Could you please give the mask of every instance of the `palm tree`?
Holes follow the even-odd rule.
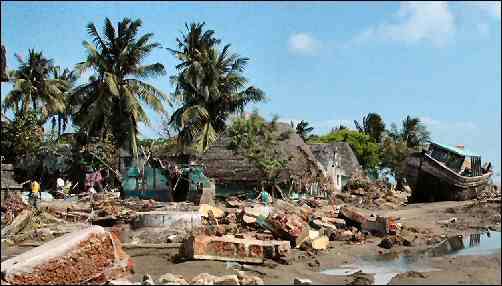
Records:
[[[4,109],[14,109],[16,114],[21,111],[25,113],[29,111],[31,103],[31,109],[35,112],[41,111],[43,115],[43,121],[44,123],[50,114],[64,110],[64,103],[62,93],[66,86],[66,82],[58,79],[49,79],[49,73],[54,68],[52,59],[48,59],[43,56],[41,52],[36,52],[30,48],[27,62],[20,55],[16,54],[16,57],[20,65],[17,70],[11,71],[9,74],[10,81],[14,84],[14,89],[8,94],[4,100]]]
[[[138,30],[142,25],[142,21],[138,19],[133,21],[126,17],[118,23],[116,30],[110,20],[106,18],[102,36],[99,34],[94,23],[89,23],[87,27],[88,34],[92,37],[93,43],[82,42],[87,52],[87,57],[85,61],[77,64],[76,68],[81,73],[90,69],[95,73],[89,78],[89,82],[76,88],[70,102],[78,107],[73,119],[78,126],[86,130],[88,135],[105,137],[107,133],[111,131],[117,144],[132,152],[133,157],[137,158],[138,151],[137,147],[138,123],[143,122],[149,126],[149,119],[141,104],[145,104],[157,112],[164,112],[163,100],[168,100],[166,95],[151,85],[141,80],[160,76],[165,74],[164,66],[158,63],[143,65],[144,59],[155,49],[160,47],[159,43],[151,42],[153,34],[147,33],[138,38]]]
[[[355,120],[354,121],[357,131],[365,133],[375,140],[375,142],[380,143],[382,138],[382,134],[384,133],[385,129],[385,125],[380,115],[376,113],[369,113],[368,115],[363,117],[362,124],[361,124]]]
[[[313,131],[314,128],[313,127],[309,127],[309,123],[303,120],[297,124],[296,127],[296,132],[304,141],[307,138],[309,133]]]
[[[430,132],[426,128],[419,118],[413,118],[408,115],[403,121],[402,124],[401,137],[406,143],[409,148],[415,148],[425,143],[430,139]]]
[[[247,80],[242,74],[249,60],[238,55],[229,53],[230,45],[226,45],[219,53],[216,45],[221,41],[213,37],[214,31],[210,30],[204,31],[204,23],[185,24],[187,32],[177,39],[178,49],[168,49],[182,62],[176,66],[178,74],[170,78],[175,86],[174,96],[182,105],[172,114],[170,122],[178,131],[178,142],[181,146],[194,145],[196,150],[204,152],[208,147],[225,128],[226,122],[230,115],[243,111],[245,106],[251,102],[258,102],[265,99],[264,92],[252,86],[246,87]]]
[[[64,130],[65,130],[72,112],[72,107],[70,103],[71,99],[71,94],[73,87],[79,76],[76,71],[71,71],[66,68],[61,73],[61,68],[58,66],[55,66],[52,73],[52,78],[64,81],[66,84],[63,91],[64,110],[60,110],[53,114],[52,119],[52,128],[54,129],[57,122],[58,130],[58,136],[60,136]]]
[[[2,45],[1,45],[0,64],[0,69],[1,76],[0,81],[2,82],[6,82],[8,81],[8,77],[6,71],[6,51],[4,46]]]

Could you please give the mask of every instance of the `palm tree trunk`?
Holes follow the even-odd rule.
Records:
[[[57,118],[58,122],[58,137],[61,136],[61,116],[62,115],[58,114],[58,120]]]

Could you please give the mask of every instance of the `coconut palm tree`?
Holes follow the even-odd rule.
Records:
[[[18,69],[10,72],[9,77],[14,86],[13,90],[8,94],[4,100],[4,109],[14,109],[16,114],[21,111],[26,113],[31,109],[36,112],[42,112],[45,123],[50,114],[64,110],[64,102],[62,92],[66,86],[66,82],[59,79],[50,79],[49,74],[54,67],[52,59],[48,59],[43,56],[41,52],[35,52],[32,48],[29,51],[28,61],[24,61],[23,57],[17,54],[16,57],[20,65]]]
[[[4,45],[1,45],[0,64],[0,71],[1,75],[0,80],[2,82],[6,82],[8,81],[8,77],[6,71],[6,51]]]
[[[220,52],[216,46],[221,40],[214,38],[214,31],[210,30],[204,31],[204,23],[193,23],[185,26],[187,31],[177,41],[178,45],[177,49],[168,49],[182,62],[176,66],[178,74],[170,78],[175,86],[175,98],[181,103],[179,108],[172,114],[170,122],[178,131],[178,143],[183,146],[194,145],[196,150],[204,152],[209,146],[225,128],[226,122],[230,115],[243,111],[247,103],[265,100],[264,92],[252,86],[247,87],[247,80],[242,74],[245,69],[249,59],[229,52],[230,45],[226,45]]]
[[[357,131],[365,133],[375,140],[376,143],[381,143],[382,136],[385,130],[385,125],[383,120],[379,114],[375,113],[369,113],[368,115],[363,117],[362,124],[361,124],[355,120],[354,121]]]
[[[426,128],[419,118],[413,118],[408,115],[403,121],[402,123],[401,138],[406,142],[407,146],[411,148],[415,148],[423,144],[430,139],[430,132]]]
[[[52,115],[52,128],[54,129],[57,122],[58,132],[58,136],[60,136],[64,130],[65,130],[72,112],[72,106],[70,105],[71,95],[75,83],[79,77],[78,73],[75,71],[71,71],[66,68],[61,72],[61,68],[59,66],[55,66],[52,72],[52,78],[64,81],[66,84],[63,90],[64,110],[60,110],[53,114]]]
[[[143,22],[138,19],[133,21],[125,17],[115,28],[110,20],[106,17],[102,35],[97,30],[96,26],[92,23],[88,23],[87,30],[94,43],[84,41],[83,45],[87,52],[87,59],[75,66],[80,73],[91,70],[95,73],[89,78],[89,82],[76,88],[70,102],[78,107],[74,119],[77,125],[87,131],[87,135],[104,137],[108,132],[112,132],[117,144],[130,151],[136,159],[138,152],[137,147],[138,123],[142,122],[149,125],[150,121],[141,104],[147,105],[157,112],[164,112],[163,101],[168,99],[164,93],[142,80],[157,77],[165,74],[164,66],[159,63],[143,65],[144,59],[155,49],[160,47],[159,43],[152,42],[153,33],[147,33],[139,37],[138,32]]]
[[[297,124],[296,127],[296,132],[304,141],[308,136],[308,134],[312,132],[314,128],[315,127],[309,127],[309,123],[303,120]]]

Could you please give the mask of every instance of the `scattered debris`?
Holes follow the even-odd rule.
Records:
[[[2,262],[1,266],[6,282],[20,284],[46,284],[50,283],[61,284],[102,283],[126,275],[129,271],[129,256],[121,248],[121,243],[115,236],[98,226],[92,226],[60,237],[8,260]]]
[[[293,285],[313,285],[313,282],[309,279],[296,278],[298,277],[294,278]]]

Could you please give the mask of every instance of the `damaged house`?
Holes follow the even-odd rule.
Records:
[[[345,142],[333,142],[331,143],[327,143],[309,144],[310,148],[315,157],[322,165],[326,173],[326,175],[329,179],[330,189],[337,191],[341,191],[343,187],[354,173],[358,172],[362,172],[362,168],[349,144]]]
[[[204,165],[207,176],[215,180],[217,194],[222,195],[232,193],[246,192],[255,189],[259,189],[262,181],[266,179],[265,174],[252,162],[243,155],[229,148],[231,138],[226,134],[222,134],[210,147],[206,153],[196,156],[198,162]],[[276,147],[284,156],[288,156],[288,160],[287,167],[280,172],[279,176],[279,186],[282,188],[291,188],[288,190],[283,189],[283,191],[302,192],[309,191],[313,193],[319,192],[319,183],[324,177],[324,171],[322,166],[312,153],[309,147],[293,129],[287,123],[277,123],[277,132],[279,132],[279,143]]]

